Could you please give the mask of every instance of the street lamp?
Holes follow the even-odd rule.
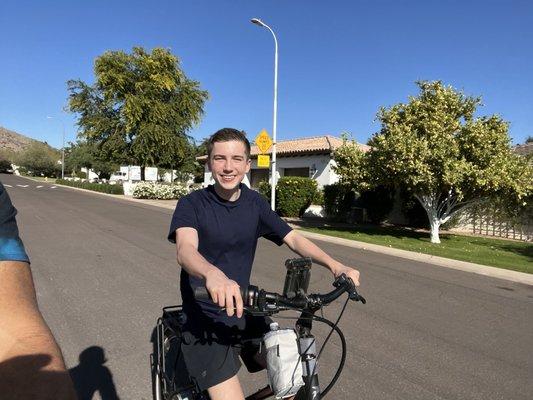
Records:
[[[275,210],[275,192],[277,176],[276,159],[276,149],[277,127],[277,88],[278,66],[278,42],[275,34],[273,30],[266,24],[258,18],[252,18],[251,22],[261,27],[263,27],[269,30],[273,36],[275,45],[274,72],[274,84],[273,117],[273,134],[272,157],[272,173],[271,196],[271,204],[272,210]]]
[[[62,151],[61,170],[61,179],[64,179],[64,159],[65,139],[65,127],[64,122],[60,119],[59,119],[61,123],[62,127]],[[48,116],[45,118],[50,119],[54,119],[54,117],[52,116]]]

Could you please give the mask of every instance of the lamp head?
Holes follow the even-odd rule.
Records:
[[[253,23],[262,27],[266,27],[266,26],[260,19],[256,18],[252,18],[251,21]]]

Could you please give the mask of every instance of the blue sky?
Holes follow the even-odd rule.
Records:
[[[275,30],[280,45],[279,64],[278,140],[349,132],[360,142],[366,142],[380,127],[374,119],[379,106],[389,106],[417,93],[414,81],[439,79],[470,94],[484,97],[480,115],[497,113],[510,122],[510,134],[515,144],[524,142],[533,132],[533,1],[453,0],[401,1],[238,0],[140,1],[52,1],[2,0],[0,7],[0,125],[59,147],[61,143],[61,120],[65,124],[67,140],[74,140],[76,135],[75,116],[61,112],[67,101],[66,80],[79,78],[92,84],[94,59],[108,49],[130,51],[133,46],[168,48],[180,58],[185,73],[210,93],[203,122],[190,133],[199,140],[226,126],[244,129],[252,139],[263,127],[272,132],[273,40],[270,32],[248,22],[253,17],[259,17]]]

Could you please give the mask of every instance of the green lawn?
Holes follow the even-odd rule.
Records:
[[[523,272],[533,273],[533,244],[529,243],[497,239],[447,234],[440,234],[441,244],[430,244],[429,233],[413,231],[399,228],[367,226],[358,226],[347,228],[321,227],[317,228],[301,228],[309,231],[364,242],[454,259]]]

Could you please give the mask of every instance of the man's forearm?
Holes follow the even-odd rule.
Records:
[[[52,334],[41,315],[37,305],[31,272],[28,264],[24,262],[2,261],[0,265],[0,313],[2,322],[0,326],[0,361],[21,352],[39,352],[49,354],[55,360],[62,360],[61,354]]]
[[[76,394],[68,371],[66,370],[60,350],[49,332],[35,333],[30,334],[26,331],[26,336],[17,333],[18,339],[4,355],[0,361],[0,392],[6,397],[0,397],[7,400],[16,399],[54,400],[76,400]]]
[[[308,257],[312,258],[313,262],[317,263],[328,268],[335,274],[339,266],[343,265],[338,262],[309,240],[295,231],[291,231],[284,240],[291,249],[303,257]]]
[[[29,266],[26,262],[2,261],[0,267],[0,393],[13,393],[13,398],[52,399],[75,399],[74,390],[63,360],[61,352],[52,334],[38,309],[33,282]]]
[[[337,277],[342,274],[344,274],[353,281],[356,286],[359,286],[360,282],[360,272],[354,268],[346,266],[334,259],[309,240],[295,231],[291,231],[284,239],[285,243],[294,251],[300,255],[306,257],[311,257],[313,261],[330,269],[333,274]]]
[[[185,269],[185,271],[191,275],[206,280],[208,273],[219,269],[215,266],[208,262],[197,250],[194,246],[187,244],[183,245],[178,245],[177,252],[177,260],[181,267]]]

